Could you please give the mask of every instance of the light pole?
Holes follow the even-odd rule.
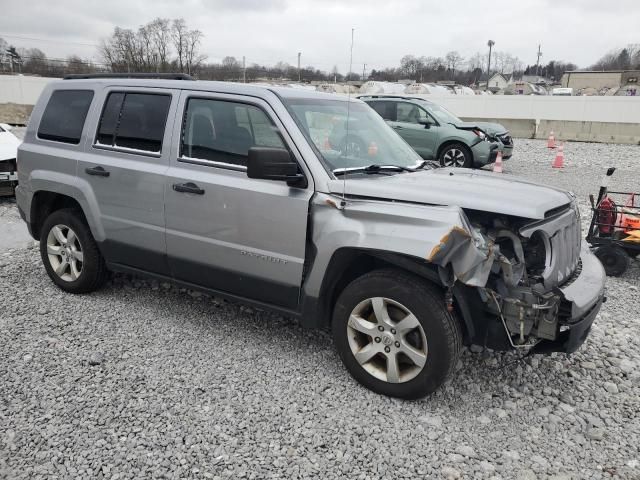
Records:
[[[487,77],[487,82],[485,87],[485,91],[487,91],[489,86],[490,73],[491,59],[492,48],[495,44],[496,43],[492,40],[488,40],[487,44],[489,48],[488,66]]]

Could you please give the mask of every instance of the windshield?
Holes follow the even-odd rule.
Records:
[[[458,124],[463,121],[443,107],[433,103],[426,104],[428,110],[439,122],[444,123],[451,123]]]
[[[325,162],[332,171],[347,168],[362,168],[372,165],[394,166],[410,168],[419,166],[423,161],[408,144],[396,134],[374,110],[363,103],[342,101],[307,99],[284,99],[285,104],[309,141],[313,143]],[[347,107],[350,102],[349,121],[347,126]]]

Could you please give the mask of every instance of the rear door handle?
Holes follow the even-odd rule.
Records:
[[[105,177],[109,177],[110,176],[110,172],[105,170],[104,168],[100,166],[95,166],[97,167],[87,168],[86,167],[85,172],[89,175]]]
[[[173,190],[177,192],[189,193],[201,195],[205,194],[205,190],[200,188],[194,183],[190,182],[182,184],[173,184]]]

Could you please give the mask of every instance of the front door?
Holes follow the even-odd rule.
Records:
[[[125,88],[107,87],[99,96],[95,114],[90,117],[96,119],[90,127],[91,133],[86,151],[78,163],[78,179],[95,197],[96,207],[99,211],[101,226],[104,230],[100,247],[109,262],[164,275],[169,274],[166,256],[164,205],[165,173],[169,165],[170,143],[174,118],[180,91],[154,88]]]
[[[438,127],[426,111],[413,103],[405,102],[394,102],[396,106],[396,117],[395,121],[389,123],[404,140],[424,159],[435,159],[438,134]],[[427,126],[424,122],[430,122]]]
[[[305,189],[288,187],[285,182],[251,179],[246,176],[247,152],[253,146],[285,147],[301,161],[293,143],[267,103],[252,97],[184,91],[178,107],[184,124],[174,130],[175,145],[165,185],[167,249],[171,271],[176,279],[241,297],[294,310],[298,303],[304,265],[309,205],[314,185],[308,172],[309,187]]]

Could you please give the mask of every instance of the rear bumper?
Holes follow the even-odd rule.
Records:
[[[583,344],[589,333],[592,325],[605,299],[605,285],[606,275],[601,264],[588,248],[583,248],[581,255],[581,270],[578,276],[566,286],[558,289],[562,296],[561,310],[564,317],[560,322],[560,331],[555,341],[545,340],[538,343],[534,350],[539,353],[550,352],[558,352],[573,353]]]
[[[24,220],[27,225],[28,230],[30,235],[35,239],[36,239],[33,233],[32,224],[30,221],[31,193],[25,189],[23,185],[18,185],[15,189],[16,202],[20,216]]]

